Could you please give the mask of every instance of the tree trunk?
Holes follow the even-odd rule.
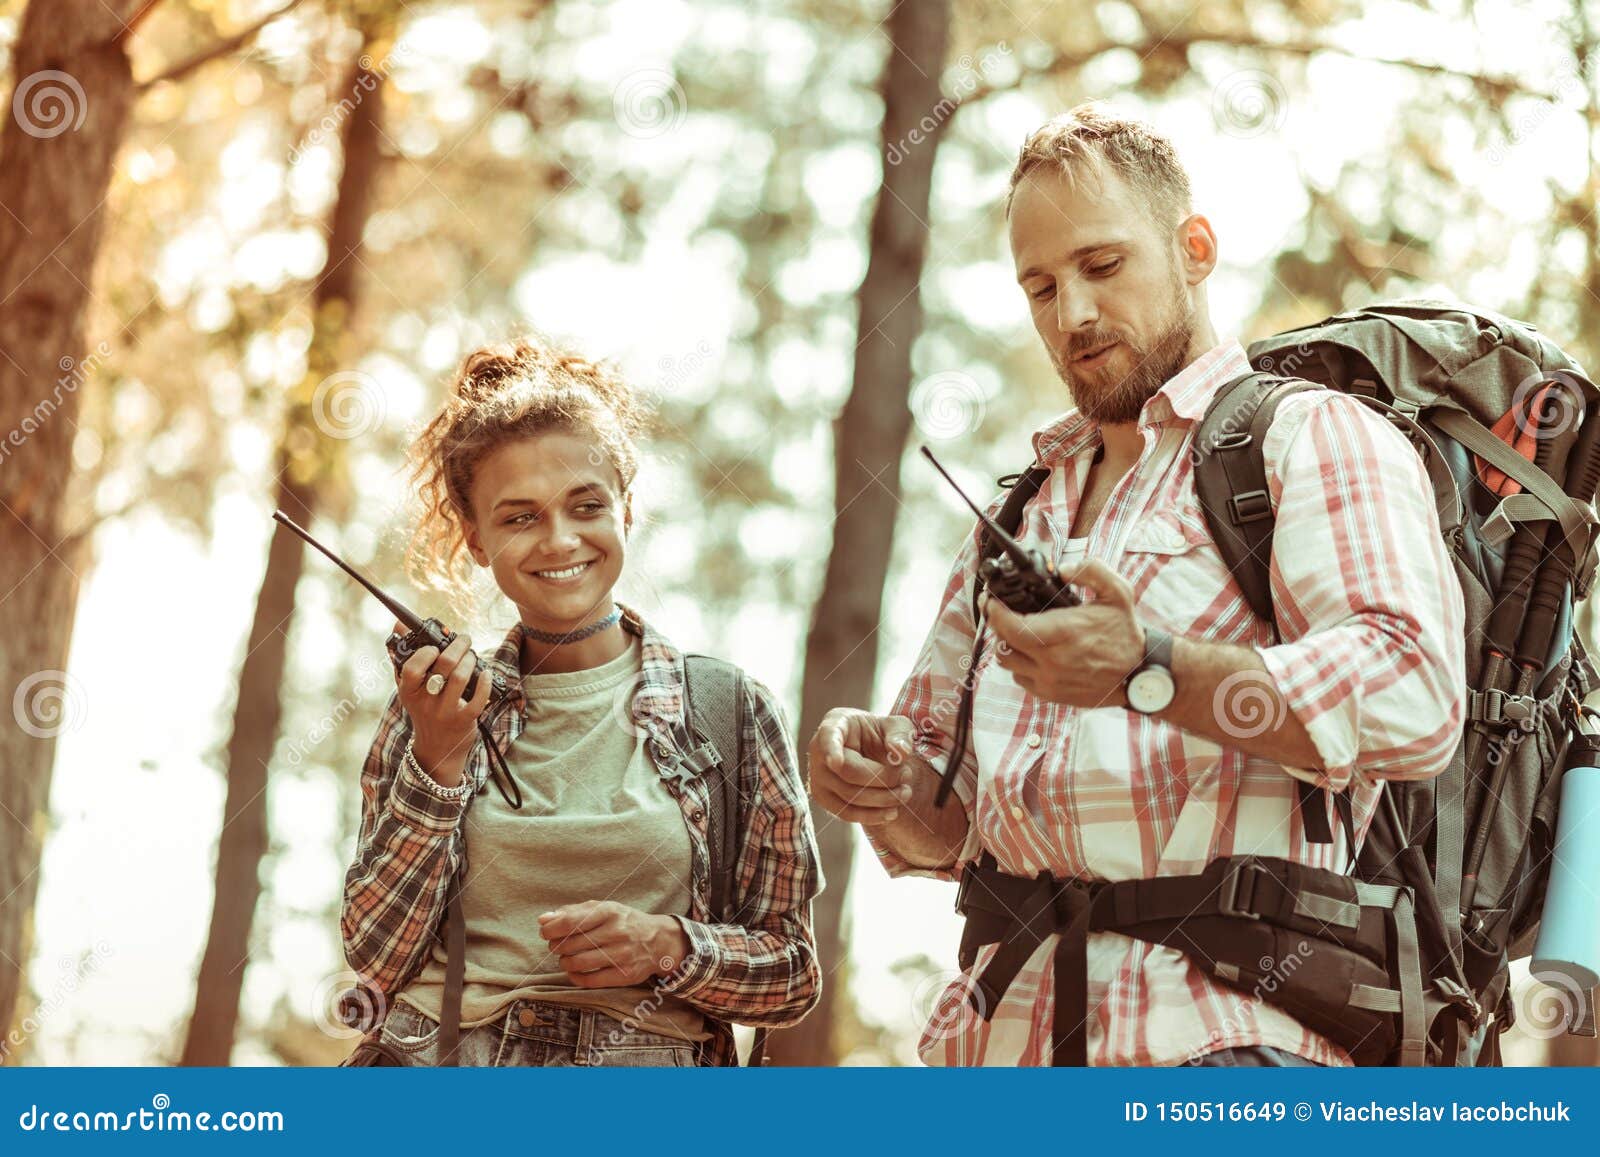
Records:
[[[0,692],[15,718],[0,730],[0,1033],[10,1026],[21,994],[57,735],[77,724],[90,706],[65,671],[78,588],[74,545],[62,547],[80,387],[103,355],[86,355],[84,318],[104,225],[104,205],[135,91],[123,40],[135,0],[34,0],[24,14],[13,60],[16,88],[0,134],[0,596],[5,612],[5,645],[0,650]]]
[[[194,1010],[180,1063],[184,1065],[227,1066],[235,1038],[243,976],[250,957],[250,932],[261,889],[260,869],[268,848],[267,769],[280,730],[287,636],[305,556],[300,539],[286,533],[274,533],[249,635],[227,755],[228,788],[217,856],[215,896],[207,943],[197,978]],[[353,103],[341,129],[343,168],[330,216],[326,262],[313,294],[315,323],[306,381],[292,404],[276,460],[276,505],[302,525],[311,524],[316,506],[316,482],[338,445],[318,428],[322,403],[311,389],[339,366],[343,338],[353,306],[363,233],[370,215],[382,126],[382,81],[368,52],[367,42],[338,96]]]
[[[800,738],[803,745],[832,706],[869,706],[878,658],[877,633],[900,493],[899,471],[910,427],[911,348],[923,325],[919,288],[926,253],[931,182],[938,136],[919,128],[925,118],[936,118],[950,23],[950,0],[903,1],[895,6],[887,21],[890,49],[881,87],[884,106],[882,180],[872,219],[868,267],[858,294],[858,337],[851,393],[834,427],[836,480],[834,538],[806,649]],[[855,827],[815,810],[827,887],[813,910],[818,948],[826,979],[819,1007],[800,1025],[774,1036],[770,1051],[774,1064],[829,1065],[839,1061],[837,1035],[848,940],[845,915],[855,836]]]

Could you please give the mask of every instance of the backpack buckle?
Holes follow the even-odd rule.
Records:
[[[1255,897],[1255,883],[1260,876],[1267,874],[1254,857],[1243,857],[1230,865],[1221,882],[1221,897],[1218,908],[1219,914],[1257,921],[1261,920],[1260,915],[1250,907]]]
[[[1473,994],[1451,978],[1442,976],[1435,978],[1435,986],[1445,999],[1446,1003],[1463,1011],[1465,1019],[1470,1031],[1476,1032],[1484,1023],[1485,1011],[1483,1007]]]
[[[1509,694],[1500,690],[1491,689],[1487,691],[1470,691],[1469,714],[1472,719],[1483,724],[1498,726],[1511,726],[1526,734],[1533,732],[1537,724],[1537,701],[1531,696]]]
[[[1230,500],[1231,519],[1237,525],[1272,517],[1270,498],[1266,490],[1254,490],[1233,496]]]
[[[976,861],[967,863],[959,878],[955,902],[955,911],[959,914],[965,915],[965,907],[969,896],[976,867]]]
[[[653,736],[647,740],[646,747],[649,754],[653,757],[657,772],[661,778],[681,785],[697,773],[682,754],[679,746],[675,743],[667,743],[657,736]]]

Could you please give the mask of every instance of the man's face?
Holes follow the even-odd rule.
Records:
[[[1144,402],[1197,355],[1191,349],[1198,320],[1177,250],[1177,236],[1156,225],[1144,205],[1115,172],[1083,173],[1076,188],[1055,168],[1041,167],[1028,174],[1016,189],[1010,216],[1010,237],[1019,283],[1029,297],[1034,324],[1055,367],[1080,410],[1099,424],[1136,422]]]

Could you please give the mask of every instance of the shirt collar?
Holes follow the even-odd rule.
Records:
[[[1236,338],[1213,347],[1169,379],[1145,404],[1141,412],[1139,426],[1162,422],[1171,416],[1192,422],[1203,416],[1218,388],[1224,384],[1252,371],[1245,349]],[[1101,441],[1099,425],[1076,408],[1037,429],[1032,439],[1036,463],[1050,465],[1070,458]]]

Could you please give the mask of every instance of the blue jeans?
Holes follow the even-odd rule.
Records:
[[[691,1067],[696,1065],[694,1044],[681,1039],[628,1027],[602,1011],[548,1002],[518,999],[493,1021],[460,1032],[455,1062],[461,1067],[556,1067],[579,1066],[626,1067]],[[380,1032],[382,1040],[404,1058],[409,1067],[437,1067],[439,1023],[408,1004],[397,1002],[390,1010]]]
[[[1227,1048],[1213,1051],[1193,1060],[1185,1062],[1185,1067],[1320,1067],[1316,1062],[1281,1049],[1265,1046]]]

